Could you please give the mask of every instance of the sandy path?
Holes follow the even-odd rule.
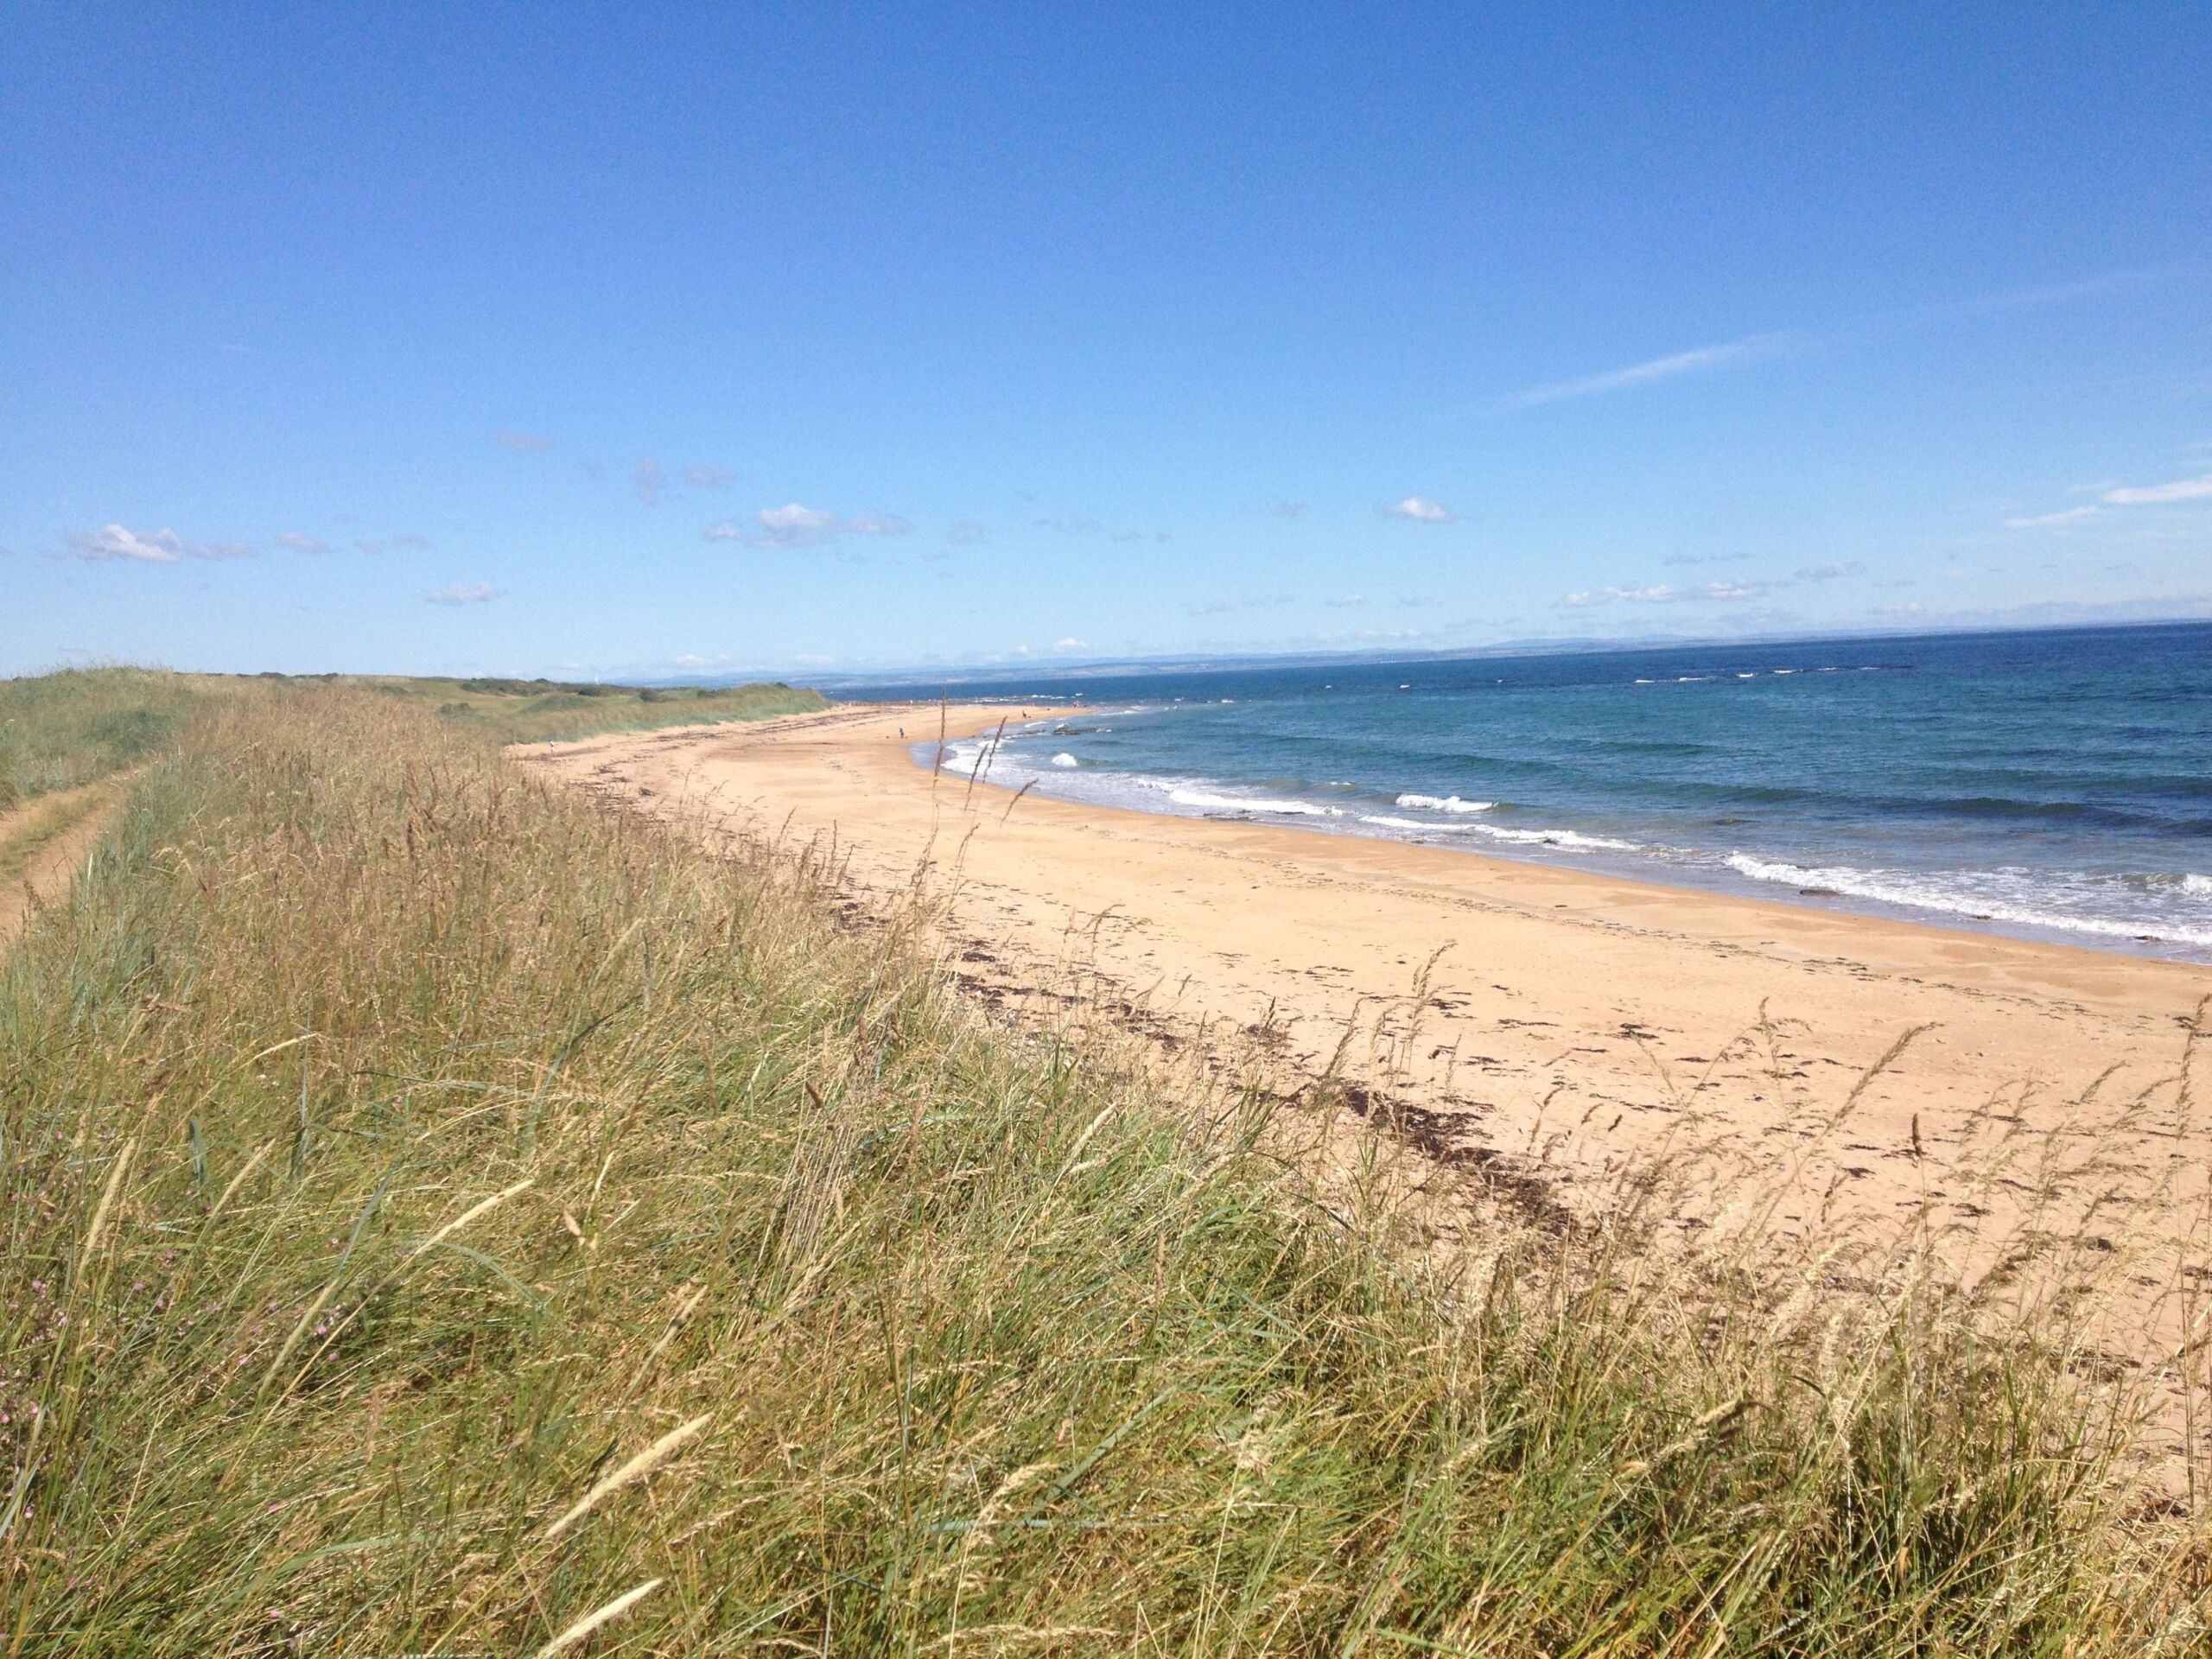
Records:
[[[2173,1238],[2202,1199],[2212,1139],[2189,1122],[2178,1077],[2197,1005],[2212,992],[2212,969],[1637,883],[1459,852],[1234,821],[1173,818],[1023,798],[914,766],[905,742],[936,730],[936,708],[854,707],[759,725],[617,735],[529,753],[533,764],[652,811],[711,810],[800,841],[835,839],[855,888],[880,894],[902,889],[925,855],[957,886],[950,919],[963,973],[991,995],[1065,991],[1078,970],[1097,995],[1185,1038],[1206,1023],[1211,1044],[1271,1054],[1289,1087],[1344,1054],[1347,1074],[1445,1156],[1586,1186],[1630,1160],[1694,1142],[1711,1154],[1707,1202],[1726,1202],[1746,1176],[1796,1169],[1789,1222],[1850,1209],[1966,1220],[2018,1211],[2038,1185],[2075,1216],[2118,1190],[2135,1208],[2100,1210],[2096,1227],[2123,1227],[2128,1212]],[[1925,1027],[1838,1124],[1826,1124],[1865,1071],[1909,1030]],[[954,709],[954,734],[993,725],[1007,709]],[[2015,1166],[2000,1177],[1990,1166],[2000,1146]]]
[[[12,941],[41,905],[50,902],[66,889],[121,796],[121,781],[111,779],[40,797],[0,816],[0,947]]]

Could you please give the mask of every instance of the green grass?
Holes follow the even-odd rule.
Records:
[[[181,722],[215,683],[208,677],[130,668],[97,668],[0,681],[0,813],[53,791],[73,787],[143,761],[174,734]]]
[[[823,709],[829,702],[814,690],[774,683],[723,687],[648,687],[492,678],[456,679],[351,676],[348,682],[388,696],[427,703],[442,718],[502,742],[568,741],[618,730],[650,729],[674,725],[752,720]]]
[[[609,732],[703,722],[753,720],[825,709],[829,702],[815,690],[774,683],[722,687],[641,687],[593,683],[383,676],[215,676],[106,666],[0,681],[0,813],[51,791],[70,788],[141,763],[172,739],[190,713],[213,698],[236,696],[250,683],[260,690],[346,684],[431,709],[460,728],[494,744],[569,740]]]
[[[145,772],[87,876],[0,965],[0,1639],[37,1654],[529,1653],[619,1605],[572,1652],[2054,1655],[2202,1652],[2190,1523],[2130,1520],[2107,1485],[2120,1434],[2031,1329],[1976,1330],[1901,1249],[1853,1293],[1764,1300],[1719,1258],[1659,1267],[1627,1249],[1631,1229],[1559,1236],[1493,1216],[1467,1251],[1415,1253],[1388,1192],[1389,1144],[1324,1181],[1301,1148],[1319,1126],[1243,1097],[1175,1092],[1135,1059],[987,1021],[951,995],[912,916],[842,929],[797,861],[757,847],[726,859],[533,780],[423,704],[358,689],[240,686]]]

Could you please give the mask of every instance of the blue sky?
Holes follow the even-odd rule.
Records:
[[[842,670],[1189,652],[1449,647],[1522,638],[1692,635],[2212,614],[2212,93],[2199,8],[1396,8],[75,7],[19,0],[0,24],[0,672],[104,657],[200,668],[634,674]]]

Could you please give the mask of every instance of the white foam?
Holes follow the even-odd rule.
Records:
[[[2212,877],[2191,873],[2183,874],[2181,884],[2183,892],[2197,896],[2212,897]]]
[[[2008,879],[2010,873],[1965,873],[1949,877],[1895,870],[1869,870],[1847,867],[1808,867],[1738,853],[1730,854],[1726,863],[1738,873],[1755,880],[1800,887],[1826,888],[1845,895],[1904,906],[2039,929],[2133,939],[2152,936],[2166,942],[2212,946],[2212,929],[2149,919],[2129,921],[2051,910],[2020,899],[2028,895],[2005,896],[1987,891],[1994,880]],[[2212,893],[2212,881],[2201,889],[2190,888],[2185,877],[2183,890]]]
[[[1637,851],[1639,843],[1611,837],[1587,835],[1567,830],[1514,829],[1486,824],[1472,824],[1464,827],[1466,832],[1481,834],[1502,842],[1524,845],[1548,845],[1589,850]]]
[[[1388,815],[1361,815],[1359,822],[1389,828],[1417,830],[1432,830],[1440,827],[1430,823]]]
[[[1455,814],[1479,813],[1492,810],[1497,804],[1492,801],[1469,801],[1453,795],[1441,798],[1415,793],[1402,793],[1395,798],[1395,804],[1409,809],[1442,811]]]
[[[1057,768],[1071,769],[1077,767],[1080,764],[1077,758],[1070,753],[1059,752],[1052,756],[1050,764]]]
[[[1187,787],[1173,787],[1167,791],[1170,798],[1179,804],[1211,810],[1249,811],[1303,816],[1343,817],[1342,810],[1306,802],[1258,798],[1236,798]]]

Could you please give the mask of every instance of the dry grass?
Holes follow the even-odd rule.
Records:
[[[0,1481],[5,1639],[20,1653],[1446,1652],[1491,1655],[2135,1654],[2202,1651],[2202,1573],[2189,1522],[2124,1516],[2112,1497],[2130,1402],[2068,1374],[2063,1327],[1975,1328],[1908,1247],[1883,1260],[1852,1298],[1777,1304],[1720,1262],[1652,1265],[1620,1230],[1546,1234],[1498,1218],[1481,1250],[1415,1259],[1398,1246],[1386,1150],[1323,1187],[1284,1149],[1304,1132],[1248,1096],[1173,1093],[1137,1062],[987,1022],[951,995],[907,916],[845,929],[794,861],[755,847],[728,859],[547,791],[422,709],[354,690],[238,689],[146,772],[88,877],[0,965]]]

